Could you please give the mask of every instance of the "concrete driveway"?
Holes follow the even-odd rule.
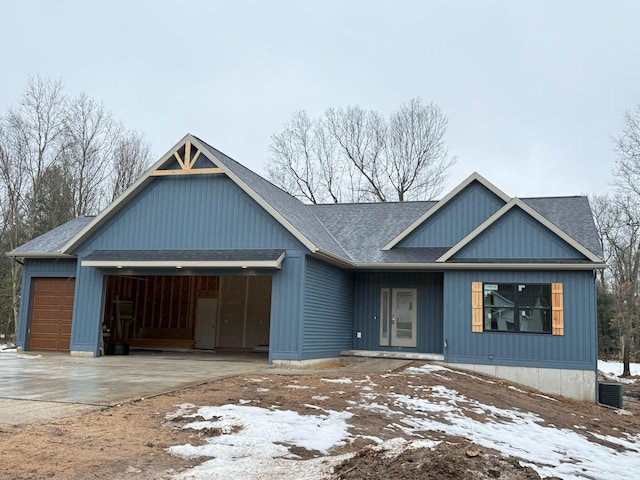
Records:
[[[49,421],[111,406],[130,400],[138,399],[169,392],[211,380],[238,374],[318,374],[313,370],[289,370],[275,369],[267,365],[267,354],[231,355],[189,352],[167,352],[137,351],[130,355],[107,356],[98,358],[72,357],[67,354],[32,354],[0,352],[0,426]],[[411,362],[406,359],[371,358],[355,362],[332,372],[341,374],[391,371],[404,367]],[[322,373],[332,373],[331,369]]]
[[[258,373],[268,368],[266,355],[257,354],[245,355],[226,355],[205,353],[155,352],[137,352],[131,355],[106,356],[97,358],[72,357],[67,354],[40,354],[0,353],[0,399],[7,399],[70,403],[90,405],[112,405],[128,400],[160,394],[218,378],[237,374]]]

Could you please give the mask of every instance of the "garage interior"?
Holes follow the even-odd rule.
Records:
[[[118,346],[158,349],[197,349],[213,351],[268,352],[271,302],[271,276],[163,276],[146,275],[124,276],[111,275],[106,277],[106,286],[102,329],[103,337],[102,349],[104,353],[119,353]]]

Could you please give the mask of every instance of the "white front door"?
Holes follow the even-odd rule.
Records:
[[[417,289],[392,289],[391,322],[391,346],[416,347],[416,334],[417,312],[416,304],[417,294]]]
[[[399,289],[381,288],[380,307],[380,346],[416,347],[417,299],[417,289]]]
[[[215,348],[215,331],[217,311],[217,299],[213,298],[198,298],[197,301],[196,322],[195,329],[195,348],[202,349],[209,349],[211,350]]]

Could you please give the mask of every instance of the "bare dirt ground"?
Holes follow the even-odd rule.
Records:
[[[400,437],[415,440],[406,430],[395,428],[389,418],[358,406],[363,402],[358,380],[366,380],[381,392],[414,395],[410,375],[400,372],[381,374],[348,374],[354,383],[326,382],[343,376],[317,371],[310,375],[286,375],[236,376],[176,392],[51,421],[0,427],[0,479],[165,479],[185,468],[196,465],[205,460],[201,458],[184,459],[170,455],[166,450],[170,446],[203,442],[196,431],[182,429],[165,418],[167,413],[176,411],[177,405],[189,403],[199,406],[215,406],[250,402],[254,406],[293,410],[303,414],[317,414],[308,404],[321,404],[321,408],[339,411],[347,409],[355,415],[349,420],[354,441],[329,452],[333,455],[356,453],[353,457],[334,467],[328,477],[333,480],[368,479],[535,479],[540,477],[530,468],[520,466],[517,459],[501,457],[500,452],[477,447],[468,440],[441,432],[430,432],[429,439],[443,441],[433,449],[410,449],[394,457],[370,447],[375,443],[366,437],[377,437],[383,440]],[[640,404],[627,401],[624,406],[633,415],[619,415],[613,410],[594,405],[536,395],[524,389],[514,389],[501,382],[488,382],[476,377],[454,373],[449,378],[427,375],[419,376],[424,385],[443,385],[487,405],[535,413],[558,428],[576,430],[576,423],[603,435],[637,434],[640,430]],[[319,452],[301,450],[294,452],[303,459],[322,456]],[[623,449],[617,445],[609,444],[610,448]]]

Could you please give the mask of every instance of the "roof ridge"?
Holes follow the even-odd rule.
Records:
[[[523,200],[529,200],[548,199],[552,199],[573,198],[588,198],[588,195],[553,195],[551,196],[545,196],[523,197],[517,197]]]

